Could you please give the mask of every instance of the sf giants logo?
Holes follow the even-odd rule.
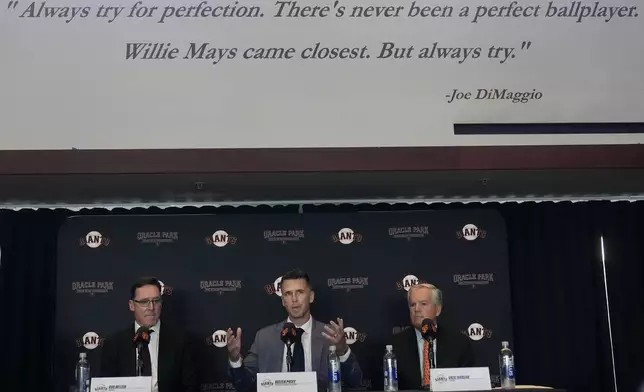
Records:
[[[399,291],[403,290],[408,291],[413,286],[422,283],[427,283],[426,281],[420,280],[414,275],[407,275],[400,281],[396,281],[397,288]]]
[[[86,333],[80,338],[76,340],[76,346],[80,348],[80,347],[84,347],[88,350],[93,350],[98,347],[103,345],[104,341],[104,338],[102,338],[96,333],[91,331]]]
[[[368,336],[364,333],[358,332],[355,328],[351,327],[345,327],[344,330],[345,339],[348,345],[351,345],[357,342],[364,342]]]
[[[102,246],[108,246],[110,243],[110,238],[103,236],[100,232],[96,231],[91,231],[83,238],[79,238],[79,246],[86,246],[92,249],[98,248]]]
[[[353,231],[351,228],[342,228],[338,233],[333,235],[332,238],[334,242],[338,242],[342,244],[346,245],[350,244],[354,242],[362,242],[362,235]]]
[[[224,247],[229,244],[233,245],[237,242],[237,238],[228,234],[225,230],[216,230],[210,237],[206,237],[205,242],[210,245],[213,245],[217,247]]]
[[[456,235],[458,239],[464,238],[465,240],[472,241],[476,240],[478,238],[485,238],[487,234],[486,230],[480,229],[474,224],[466,224],[461,230],[456,232]]]
[[[271,284],[266,285],[264,288],[268,295],[276,294],[276,295],[280,297],[282,296],[281,289],[281,285],[282,277],[280,276]]]

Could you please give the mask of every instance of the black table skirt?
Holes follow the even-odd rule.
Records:
[[[525,392],[566,392],[566,389],[555,389],[533,388],[526,388],[512,389],[508,389],[492,388],[492,391],[504,392],[506,391]],[[397,392],[427,392],[429,391],[423,390],[401,390]],[[471,391],[466,392],[489,392],[491,391],[484,391],[475,390]]]

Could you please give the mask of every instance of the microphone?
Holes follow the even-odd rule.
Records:
[[[143,375],[143,350],[145,345],[146,349],[150,341],[150,331],[148,327],[142,327],[144,326],[138,328],[133,339],[133,343],[137,350],[136,372],[137,378]]]
[[[290,345],[291,345],[296,342],[297,337],[297,333],[295,325],[292,323],[285,323],[281,331],[281,339],[285,344]]]
[[[291,367],[293,359],[292,354],[291,346],[297,341],[297,333],[296,326],[292,323],[285,323],[281,330],[280,337],[282,341],[286,344],[287,348],[287,371],[291,373]]]
[[[432,320],[428,318],[422,321],[421,327],[420,331],[423,338],[424,339],[431,342],[432,341],[436,338],[437,334],[437,327],[436,323]]]
[[[135,346],[145,345],[149,344],[150,340],[150,331],[148,327],[143,327],[142,325],[137,331],[134,337],[133,342]]]

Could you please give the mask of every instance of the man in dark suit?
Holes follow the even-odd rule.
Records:
[[[100,377],[129,377],[136,376],[136,365],[138,354],[133,341],[136,331],[141,327],[146,327],[150,329],[150,342],[143,350],[143,376],[152,376],[152,392],[198,392],[199,387],[192,358],[191,346],[187,337],[183,332],[176,328],[160,321],[162,302],[161,283],[155,278],[141,278],[131,286],[129,308],[134,314],[135,322],[131,325],[105,340],[102,350],[100,372]]]
[[[292,348],[292,372],[312,371],[317,373],[318,391],[327,391],[327,360],[330,345],[334,345],[341,364],[341,376],[347,386],[359,387],[362,382],[362,371],[355,356],[347,345],[344,333],[343,319],[339,318],[328,325],[313,319],[310,312],[310,306],[315,297],[308,275],[300,270],[293,270],[283,276],[281,282],[282,303],[288,314],[287,322],[294,323],[302,342],[294,344]],[[247,392],[255,390],[257,373],[287,372],[286,345],[279,339],[284,322],[262,328],[258,331],[247,356],[242,359],[240,351],[242,334],[241,328],[237,328],[235,335],[230,328],[227,332],[230,371],[234,385],[238,392]]]
[[[425,385],[431,373],[431,368],[441,368],[472,367],[476,366],[474,356],[469,338],[458,331],[450,329],[436,321],[442,310],[442,292],[432,284],[419,284],[411,287],[408,293],[408,302],[412,327],[396,334],[393,339],[393,347],[397,357],[399,390],[406,390],[420,389]],[[424,319],[431,319],[436,326],[436,336],[430,344],[424,340],[420,331]],[[425,371],[428,367],[427,380],[425,376]]]

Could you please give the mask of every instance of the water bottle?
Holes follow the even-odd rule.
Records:
[[[501,389],[514,389],[516,384],[515,379],[515,369],[513,352],[509,349],[509,343],[506,341],[502,341],[502,348],[499,357],[500,368],[501,384]]]
[[[79,359],[76,365],[75,373],[76,385],[76,392],[89,392],[90,388],[90,364],[87,358],[87,354],[83,352],[79,354]]]
[[[328,365],[328,392],[341,392],[341,376],[340,361],[338,356],[336,352],[336,346],[329,346]]]
[[[383,358],[384,382],[384,392],[393,392],[398,391],[397,359],[393,351],[393,345],[386,345],[386,352]]]

